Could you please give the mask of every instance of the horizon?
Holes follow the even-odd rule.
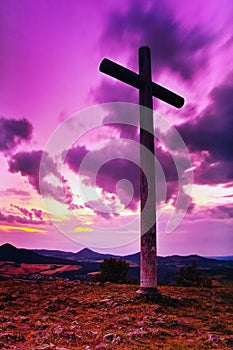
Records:
[[[154,98],[157,172],[156,186],[157,192],[157,256],[163,256],[196,254],[202,256],[233,256],[233,235],[232,224],[233,210],[232,131],[233,105],[232,54],[233,50],[232,25],[233,4],[226,0],[204,3],[200,0],[188,4],[183,0],[144,1],[134,3],[124,0],[113,3],[87,1],[81,4],[73,0],[66,4],[62,0],[34,2],[23,0],[20,5],[4,0],[1,3],[2,20],[0,24],[2,46],[0,84],[0,156],[1,168],[0,245],[7,241],[15,246],[23,246],[28,249],[43,249],[69,251],[78,251],[86,247],[101,253],[108,251],[114,254],[129,255],[139,251],[139,138],[137,113],[138,93],[133,87],[125,85],[99,72],[99,65],[104,56],[137,73],[137,49],[145,44],[151,48],[153,81],[184,97],[186,105],[178,110]],[[168,226],[173,223],[173,231],[169,233]]]
[[[88,248],[83,248],[78,251],[70,251],[55,249],[33,248],[35,249],[31,248],[31,249],[23,247],[16,247],[16,246],[12,244],[7,242],[8,243],[1,244],[0,247],[7,245],[13,246],[15,248],[20,249],[24,249],[34,251],[46,250],[51,251],[56,251],[68,253],[78,253],[84,250],[93,251],[91,252],[99,253],[103,255],[107,255],[118,256],[125,257],[123,256],[131,255],[140,254],[140,251],[136,252],[132,254],[122,255],[116,255],[112,254],[109,252],[100,252],[96,250]],[[157,255],[157,257],[172,257],[176,256],[181,257],[186,257],[195,256],[212,259],[216,258],[233,257],[233,255],[221,256],[205,256],[199,255],[195,253],[191,253],[187,255],[180,255],[176,254],[168,255]]]

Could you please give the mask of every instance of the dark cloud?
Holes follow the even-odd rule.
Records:
[[[80,165],[84,157],[87,155],[88,151],[85,146],[76,146],[78,147],[74,147],[69,150],[66,156],[65,162],[69,165],[70,169],[74,171],[76,173],[78,173]]]
[[[0,151],[6,152],[9,151],[14,148],[23,141],[28,141],[31,139],[33,127],[32,126],[28,120],[24,118],[24,119],[17,120],[13,119],[7,119],[1,116],[0,121]]]
[[[95,212],[95,214],[107,220],[111,219],[113,217],[118,217],[119,215],[119,208],[114,201],[109,202],[111,203],[105,204],[104,205],[103,200],[99,199],[98,200],[94,200],[88,201],[85,203],[85,207],[91,209]]]
[[[42,219],[44,214],[42,210],[34,208],[32,208],[32,211],[35,217],[39,219]]]
[[[207,209],[206,210],[206,215],[212,217],[219,219],[229,219],[233,218],[233,205],[231,204],[228,204],[224,205],[218,205],[213,208]]]
[[[199,118],[196,119],[178,126],[178,130],[184,141],[191,151],[209,151],[212,156],[217,160],[233,160],[233,133],[232,129],[233,121],[233,85],[224,84],[214,89],[213,89],[210,95],[212,102],[206,109]]]
[[[233,168],[232,164],[233,156],[233,131],[232,127],[233,123],[233,88],[232,79],[228,79],[226,82],[213,89],[210,94],[211,103],[198,118],[184,123],[178,126],[177,128],[185,143],[190,151],[200,156],[199,163],[200,163],[196,170],[196,180],[201,183],[222,183],[232,181],[233,177]]]
[[[31,211],[27,210],[29,209],[19,207],[17,206],[11,206],[15,208],[19,211],[19,214],[12,212],[14,213],[8,213],[1,211],[0,212],[0,221],[6,222],[11,224],[14,223],[27,224],[32,225],[36,225],[45,224],[46,222],[43,217],[43,215],[40,217],[33,215],[33,210]]]
[[[22,190],[17,188],[7,188],[6,190],[2,190],[0,191],[0,195],[7,196],[17,196],[21,197],[21,200],[24,200],[26,196],[27,198],[32,196],[31,195],[29,191]]]
[[[47,153],[40,150],[36,151],[26,152],[21,152],[13,155],[9,161],[9,171],[12,173],[21,173],[21,175],[26,177],[31,185],[38,193],[44,195],[42,196],[50,197],[60,202],[68,205],[72,209],[74,209],[73,198],[71,191],[66,179],[58,172],[56,163],[53,159],[48,153]],[[47,176],[52,176],[59,181],[59,185],[55,184],[57,181],[53,182],[53,181],[47,179]],[[41,178],[39,178],[39,172],[41,172]],[[43,157],[43,162],[41,163],[42,155]]]
[[[116,185],[120,179],[127,179],[133,185],[134,191],[134,197],[129,206],[133,211],[136,208],[139,196],[139,169],[137,165],[130,161],[124,158],[123,153],[124,155],[123,146],[122,149],[122,153],[119,148],[119,158],[115,159],[114,155],[112,160],[106,161],[106,155],[110,153],[111,155],[111,146],[109,147],[105,147],[104,149],[92,151],[90,159],[84,169],[82,169],[82,172],[85,177],[85,181],[86,185],[97,186],[107,192],[112,193],[117,193]],[[83,147],[77,146],[68,151],[65,162],[75,173],[78,173],[80,169],[80,165],[83,159],[90,151]],[[96,179],[95,177],[95,171],[97,163],[101,165],[98,172]]]
[[[34,214],[27,209],[22,207],[21,207],[17,205],[13,205],[12,203],[12,207],[18,209],[19,212],[25,216],[31,219],[32,219],[33,215]]]
[[[27,177],[29,182],[39,194],[40,191],[39,186],[39,174],[40,164],[43,152],[43,151],[39,150],[37,151],[25,152],[21,152],[14,155],[12,157],[9,161],[9,171],[12,173],[16,173],[20,172],[22,176],[23,176]],[[47,166],[44,170],[44,176],[45,176],[51,173],[54,173],[54,170],[56,170],[56,166],[52,159],[48,155],[47,160]]]
[[[46,215],[43,211],[39,209],[33,208],[29,210],[27,208],[18,206],[18,205],[11,204],[11,206],[12,208],[17,210],[19,213],[25,215],[23,216],[31,220],[39,220],[44,222],[44,216],[46,216]]]
[[[194,76],[199,69],[203,69],[208,60],[208,48],[212,39],[202,28],[198,27],[192,29],[188,29],[182,26],[176,19],[173,13],[164,2],[158,1],[152,1],[151,4],[146,6],[144,2],[138,1],[132,1],[125,12],[114,12],[109,15],[107,26],[102,34],[101,41],[105,48],[105,52],[109,48],[116,53],[124,46],[131,48],[132,56],[130,60],[136,68],[136,48],[141,45],[146,45],[150,46],[154,62],[153,67],[155,71],[167,69],[177,73],[185,80],[190,79]]]
[[[195,178],[195,182],[199,184],[208,184],[213,185],[221,183],[227,183],[232,181],[233,177],[233,169],[232,162],[228,161],[219,161],[217,162],[212,159],[213,160],[208,161],[209,157],[203,156],[200,155],[199,163],[200,163],[196,169],[194,171]],[[232,187],[232,184],[229,186]]]
[[[118,158],[114,152],[111,160],[107,155],[112,153],[112,146],[111,144],[101,149],[90,150],[77,146],[68,151],[65,163],[75,172],[84,177],[84,181],[85,185],[101,188],[104,193],[111,193],[119,197],[122,204],[127,208],[134,211],[138,208],[140,193],[140,170],[137,164],[139,161],[139,154],[135,154],[133,149],[130,160],[123,156],[130,153],[130,144],[124,143],[118,149]],[[178,209],[182,210],[182,199],[187,203],[187,194],[183,191],[177,198],[178,186],[178,175],[175,163],[172,156],[166,151],[159,147],[156,153],[156,158],[161,167],[167,182],[167,194],[164,199],[164,194],[163,179],[158,168],[156,170],[157,196],[157,204],[164,200],[168,203],[169,199]],[[125,186],[120,194],[118,192],[118,182],[123,179],[127,180],[131,183],[132,187]],[[85,167],[79,168],[86,154],[89,154],[89,159]],[[183,160],[182,154],[177,158],[180,163],[184,163],[184,171],[186,163]],[[104,212],[105,218],[109,217],[110,214]],[[92,203],[87,200],[86,205],[90,206]],[[98,214],[102,210],[93,210]],[[98,172],[96,172],[95,168],[98,168]],[[97,167],[96,164],[102,165]],[[111,213],[114,212],[112,207]],[[128,152],[125,152],[128,147]],[[131,192],[133,190],[133,197]],[[115,198],[114,196],[113,203]]]

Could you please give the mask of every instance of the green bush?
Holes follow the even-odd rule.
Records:
[[[94,277],[94,281],[107,282],[105,281],[114,282],[125,282],[125,278],[130,265],[126,262],[122,260],[118,260],[114,258],[110,257],[110,258],[103,259],[105,260],[100,264],[100,273]]]
[[[196,261],[192,261],[191,265],[189,265],[185,267],[180,268],[179,273],[176,278],[176,283],[181,286],[191,286],[204,287],[208,287],[208,288],[212,287],[212,280],[206,276],[201,275],[197,270],[197,265]]]

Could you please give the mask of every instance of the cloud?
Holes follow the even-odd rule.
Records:
[[[18,207],[20,214],[18,215],[15,213],[5,213],[2,211],[0,211],[0,221],[1,221],[9,223],[17,223],[29,225],[39,225],[44,224],[47,222],[42,218],[34,218],[32,213],[25,208],[20,208]],[[23,214],[25,216],[20,216]],[[17,206],[14,207],[17,208]]]
[[[31,195],[29,191],[22,190],[17,188],[7,188],[6,190],[2,190],[0,191],[0,195],[6,196],[10,197],[8,196],[15,196],[13,197],[17,196],[21,197],[21,200],[25,199],[26,196],[26,198],[31,197]]]
[[[107,203],[106,203],[101,199],[97,199],[99,200],[92,200],[88,201],[85,203],[85,207],[91,209],[97,215],[107,220],[111,219],[113,217],[118,217],[119,215],[119,210],[120,210],[119,206],[117,206],[116,202],[113,200]]]
[[[196,119],[178,126],[178,130],[185,142],[190,148],[193,151],[200,151],[202,150],[209,151],[212,156],[217,160],[233,160],[233,155],[232,151],[233,147],[232,127],[233,123],[233,101],[232,97],[233,93],[233,85],[231,80],[213,89],[210,94],[211,103],[204,111],[200,117]]]
[[[100,149],[89,150],[83,146],[76,146],[69,150],[66,157],[65,162],[71,170],[83,177],[83,183],[88,187],[85,206],[93,209],[96,214],[109,218],[111,214],[119,212],[122,208],[116,205],[116,198],[118,198],[121,204],[126,208],[132,211],[137,211],[140,197],[140,177],[139,158],[139,143],[137,151],[131,148],[132,144],[125,139],[118,143],[117,149],[114,148],[115,144],[111,142]],[[172,156],[165,150],[158,146],[156,156],[159,165],[161,166],[156,168],[156,181],[157,195],[156,199],[157,203],[167,202],[172,199],[171,204],[176,205],[177,209],[182,210],[182,201],[186,204],[188,196],[183,189],[177,198],[178,188],[178,174],[175,163]],[[96,187],[103,191],[100,196],[101,200],[92,200],[88,199],[90,194],[90,185],[93,189],[93,196]],[[178,157],[176,154],[176,161],[181,164],[184,172],[190,166],[181,153]],[[112,194],[111,202],[112,206],[106,202],[105,193]],[[161,176],[161,170],[168,184],[165,185],[163,176]],[[164,186],[167,186],[167,195],[164,191]],[[104,210],[107,204],[109,210]],[[130,154],[130,158],[126,157]],[[85,187],[83,191],[85,195]]]
[[[231,204],[227,205],[219,205],[213,208],[209,209],[207,209],[207,216],[208,214],[212,217],[219,219],[229,219],[233,218],[233,205]]]
[[[70,208],[74,209],[73,196],[70,188],[68,184],[66,179],[58,172],[56,163],[53,159],[48,153],[41,150],[25,152],[20,152],[12,156],[8,163],[9,163],[9,171],[12,173],[21,173],[22,176],[26,177],[28,181],[37,192],[43,196],[52,198],[62,203],[67,204]],[[40,166],[42,157],[43,155],[43,166]],[[41,181],[40,183],[39,172],[41,172]],[[52,177],[52,179],[48,178]]]
[[[15,173],[20,172],[22,176],[23,176],[27,177],[29,182],[36,190],[39,194],[39,171],[40,163],[43,152],[43,151],[38,150],[40,151],[22,152],[18,153],[12,156],[10,160],[9,161],[9,170],[11,173]],[[48,169],[47,171],[48,175],[51,171],[52,173],[51,164],[53,169],[55,165],[53,163],[52,159],[48,157],[48,160],[50,160],[50,164],[48,164]]]
[[[14,148],[23,141],[24,141],[28,142],[31,138],[32,136],[32,132],[33,128],[31,124],[26,118],[18,120],[14,119],[7,119],[1,116],[0,121],[0,136],[1,134],[0,143],[0,151],[5,152],[12,150]]]
[[[36,220],[40,220],[44,222],[44,218],[46,217],[47,219],[47,216],[43,211],[39,209],[33,208],[29,210],[27,208],[21,207],[17,205],[11,204],[11,207],[14,208],[22,214],[27,218]]]
[[[177,128],[187,146],[197,160],[198,166],[196,170],[196,180],[200,183],[222,183],[232,181],[233,177],[233,169],[232,165],[233,155],[232,151],[233,147],[233,135],[232,131],[233,119],[233,101],[232,97],[233,93],[233,87],[232,80],[229,76],[227,80],[220,85],[214,88],[210,93],[210,103],[206,109],[197,118],[179,125]]]
[[[132,54],[130,61],[134,63],[134,67],[136,67],[135,61],[135,45],[146,45],[150,46],[155,63],[153,66],[155,71],[159,71],[167,69],[176,73],[186,80],[192,79],[197,72],[208,62],[208,49],[213,37],[200,27],[189,29],[185,27],[176,19],[174,14],[164,2],[158,1],[154,1],[147,5],[143,2],[139,1],[134,1],[129,5],[125,11],[112,12],[109,16],[107,24],[100,39],[106,49],[109,47],[116,52],[126,46],[130,46]]]
[[[84,181],[86,185],[95,187],[96,186],[100,188],[105,192],[117,194],[117,188],[116,186],[119,180],[126,179],[132,184],[134,191],[134,197],[128,205],[132,210],[136,209],[139,196],[139,167],[131,161],[124,158],[125,145],[118,145],[117,154],[112,152],[111,142],[110,145],[101,149],[89,150],[84,147],[77,146],[68,151],[65,162],[69,167],[72,170],[76,173],[80,173],[80,166],[85,156],[89,154],[89,159],[86,166],[82,170],[81,174],[85,176],[85,180]],[[95,180],[95,176],[96,166],[99,170]],[[93,204],[89,200],[89,204]],[[105,159],[111,159],[108,161]],[[135,158],[134,154],[133,158]],[[126,197],[125,200],[127,202]]]

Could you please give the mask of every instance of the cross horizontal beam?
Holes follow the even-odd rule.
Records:
[[[143,85],[147,83],[140,75],[126,68],[125,68],[106,58],[104,58],[101,63],[99,69],[101,72],[111,76],[121,81],[138,89],[140,89]],[[181,108],[184,104],[184,98],[169,90],[151,81],[152,89],[152,95],[157,98],[177,108]]]

